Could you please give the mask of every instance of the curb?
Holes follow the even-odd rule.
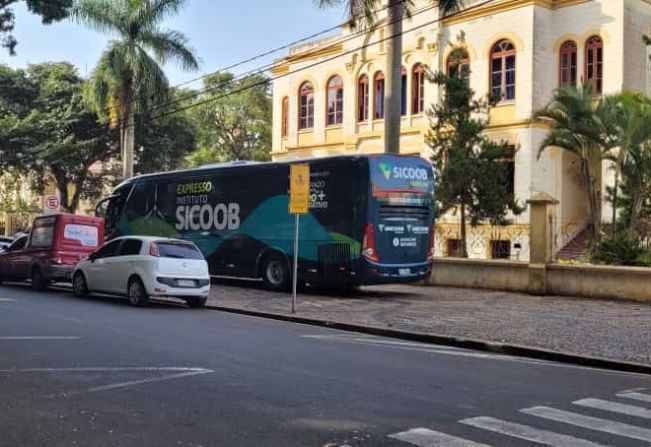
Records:
[[[501,354],[590,367],[621,372],[636,373],[651,375],[651,365],[619,361],[596,357],[590,357],[558,351],[554,351],[531,347],[450,336],[420,332],[413,332],[381,327],[338,322],[330,320],[326,320],[235,308],[206,304],[207,309],[255,317],[348,331],[424,343],[463,348]]]

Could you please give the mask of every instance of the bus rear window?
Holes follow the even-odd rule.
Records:
[[[161,257],[176,258],[180,259],[203,260],[204,258],[202,254],[193,244],[181,242],[156,242],[160,258]]]

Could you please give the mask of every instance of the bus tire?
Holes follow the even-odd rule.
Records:
[[[267,288],[276,291],[288,291],[290,280],[290,273],[287,261],[280,253],[273,253],[264,257],[262,261],[261,270],[262,278]]]
[[[142,282],[139,277],[135,277],[130,279],[128,287],[128,297],[130,304],[136,307],[141,307],[147,304],[148,300],[148,296],[144,286]]]
[[[33,267],[31,273],[31,286],[33,290],[37,291],[41,291],[45,290],[47,284],[43,277],[42,273],[39,267]]]

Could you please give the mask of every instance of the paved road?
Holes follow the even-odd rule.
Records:
[[[37,294],[22,286],[0,286],[0,446],[29,446],[440,446],[445,447],[554,445],[559,446],[642,446],[651,444],[651,378],[421,344],[158,303],[142,309],[130,308],[124,300],[109,298],[76,299],[64,290]]]

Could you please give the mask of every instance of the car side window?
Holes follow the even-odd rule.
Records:
[[[28,237],[27,236],[23,236],[13,242],[9,248],[9,251],[13,251],[22,250],[25,246],[28,239]]]
[[[105,245],[96,252],[96,259],[102,258],[106,258],[116,256],[119,246],[122,242],[122,240],[118,240],[116,241],[112,241]]]
[[[140,251],[142,247],[142,241],[137,239],[126,239],[120,249],[119,256],[125,256],[136,255],[140,254]]]

